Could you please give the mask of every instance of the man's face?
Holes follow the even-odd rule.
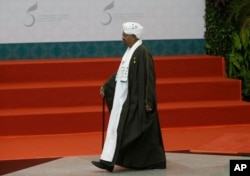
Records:
[[[122,35],[122,39],[124,44],[129,47],[132,47],[135,42],[136,42],[136,38],[135,35],[130,35],[123,32]]]

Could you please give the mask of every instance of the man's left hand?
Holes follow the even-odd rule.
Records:
[[[147,104],[145,105],[146,111],[147,112],[148,112],[152,111],[152,107]]]

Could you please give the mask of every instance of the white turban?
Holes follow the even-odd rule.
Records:
[[[123,32],[130,35],[135,35],[139,40],[142,36],[143,32],[143,28],[139,23],[133,22],[125,22],[127,23],[123,23],[122,28],[123,26]]]

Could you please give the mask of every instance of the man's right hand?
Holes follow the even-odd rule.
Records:
[[[104,88],[105,87],[101,86],[100,90],[100,94],[103,98],[105,96],[104,92]]]

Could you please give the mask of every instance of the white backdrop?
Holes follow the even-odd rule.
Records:
[[[0,43],[15,43],[38,42],[54,42],[77,41],[103,41],[120,40],[122,31],[121,26],[123,22],[130,21],[135,21],[140,23],[145,27],[145,31],[143,39],[189,39],[204,38],[204,18],[205,0],[0,0]]]

